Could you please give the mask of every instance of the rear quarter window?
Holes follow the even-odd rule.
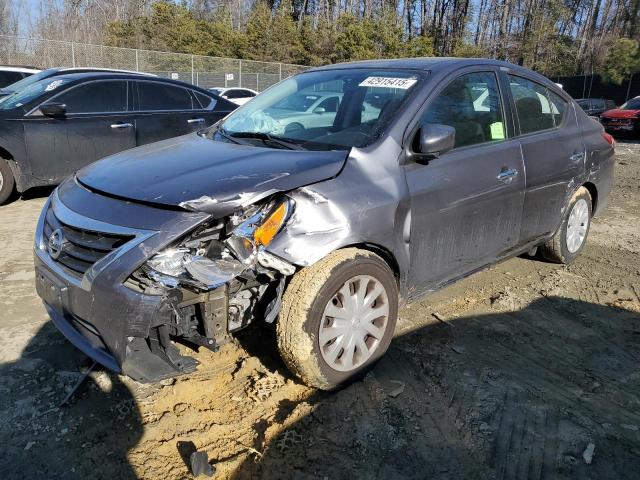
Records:
[[[568,102],[558,95],[551,91],[548,91],[549,100],[550,100],[551,113],[553,117],[555,126],[559,126],[563,121],[565,116],[568,109]]]
[[[216,104],[216,100],[214,98],[196,91],[192,91],[199,104],[195,107],[200,107],[204,109],[209,110],[214,108]]]

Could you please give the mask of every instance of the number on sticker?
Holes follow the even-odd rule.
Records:
[[[389,88],[408,89],[416,83],[418,79],[412,78],[405,78],[383,77],[368,77],[359,84],[359,86],[366,87],[384,87]]]

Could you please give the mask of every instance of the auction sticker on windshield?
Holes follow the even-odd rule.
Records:
[[[408,89],[416,83],[418,79],[412,78],[406,78],[384,77],[368,77],[359,84],[359,86],[366,87],[382,87],[404,89]]]

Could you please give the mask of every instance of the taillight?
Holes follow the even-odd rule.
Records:
[[[611,146],[615,146],[615,141],[613,136],[608,133],[604,132],[603,131],[602,136]]]

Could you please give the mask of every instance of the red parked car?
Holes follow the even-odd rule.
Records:
[[[618,108],[606,111],[601,116],[601,122],[607,132],[614,134],[631,134],[635,136],[640,136],[640,96],[636,96]]]

